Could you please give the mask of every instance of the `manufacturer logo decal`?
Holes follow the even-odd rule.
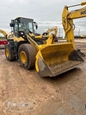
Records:
[[[82,11],[81,14],[82,15],[86,14],[86,10],[84,11]]]

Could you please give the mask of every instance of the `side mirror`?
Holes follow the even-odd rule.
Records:
[[[10,27],[14,27],[16,25],[14,23],[10,23]]]
[[[34,25],[36,26],[36,29],[38,29],[38,25]]]
[[[38,29],[38,26],[36,22],[33,22],[34,26],[35,24],[36,29]]]

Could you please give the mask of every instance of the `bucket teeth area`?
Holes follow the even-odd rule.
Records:
[[[83,62],[77,61],[68,61],[66,62],[65,62],[61,64],[50,66],[49,67],[50,71],[51,71],[53,76],[55,76],[65,72],[72,69],[79,64]]]

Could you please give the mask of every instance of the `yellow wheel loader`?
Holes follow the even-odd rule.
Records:
[[[67,41],[62,43],[56,42],[58,43],[54,43],[54,41],[56,38],[57,31],[57,27],[53,28],[42,34],[36,34],[34,30],[34,25],[37,29],[37,25],[36,22],[33,21],[33,19],[29,19],[20,17],[13,20],[12,20],[10,25],[12,28],[12,30],[10,34],[8,34],[7,38],[9,43],[10,44],[6,45],[5,52],[6,58],[10,61],[19,59],[21,66],[22,66],[26,69],[30,69],[34,67],[34,64],[36,70],[42,78],[43,77],[47,77],[47,76],[51,77],[56,76],[67,71],[72,69],[83,62],[84,62],[80,54],[75,47],[74,40],[74,28],[73,19],[77,18],[86,17],[86,7],[76,10],[69,12],[68,10],[68,6],[66,6],[65,5],[62,15],[62,22],[64,29],[65,33],[65,37]],[[86,2],[84,2],[79,5],[85,5],[86,3]],[[69,6],[69,7],[73,7],[71,6]],[[76,6],[75,4],[74,6]]]
[[[46,32],[45,32],[42,34],[35,33],[35,29],[33,29],[38,27],[36,22],[32,21],[34,20],[32,19],[21,17],[19,17],[17,18],[13,20],[12,19],[10,24],[11,30],[11,32],[7,35],[7,39],[8,43],[5,47],[5,55],[7,59],[7,60],[12,61],[19,59],[21,66],[22,66],[26,69],[30,69],[34,67],[36,59],[36,55],[38,51],[47,45],[52,44],[53,44],[53,43],[56,38],[57,31],[57,27],[50,29]],[[50,36],[49,32],[52,32],[52,36]]]

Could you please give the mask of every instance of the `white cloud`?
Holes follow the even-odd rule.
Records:
[[[4,0],[0,3],[5,4],[7,5],[8,3],[9,5],[12,4],[16,3],[16,4],[20,3],[21,4],[25,4],[30,1],[32,0],[10,0],[6,1],[8,0]],[[15,5],[15,7],[16,7],[16,6]]]
[[[80,3],[84,0],[76,0],[78,1],[74,0],[2,0],[2,2],[0,4],[0,28],[8,28],[9,26],[10,20],[15,18],[19,16],[30,18],[34,18],[36,22],[37,21],[39,25],[40,26],[57,26],[61,27],[62,15],[61,17],[63,8],[66,5],[70,5]],[[75,25],[78,26],[84,26],[82,27],[86,26],[85,23],[86,25],[86,20],[81,21],[81,19],[77,21],[75,21]]]

